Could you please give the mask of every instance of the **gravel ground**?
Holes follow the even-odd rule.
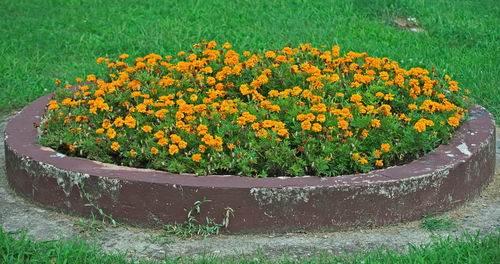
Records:
[[[8,185],[5,172],[4,142],[3,135],[0,140],[0,225],[8,231],[24,228],[29,229],[29,234],[37,240],[45,240],[83,236],[90,239],[98,239],[101,247],[107,251],[128,251],[131,257],[161,259],[166,255],[171,257],[184,256],[200,256],[204,252],[224,256],[234,255],[243,253],[252,254],[258,251],[262,254],[272,258],[282,256],[285,249],[291,257],[296,256],[305,257],[310,256],[316,252],[325,251],[335,254],[364,250],[375,249],[383,246],[395,250],[404,250],[409,242],[416,245],[430,242],[434,234],[455,236],[467,232],[486,234],[499,231],[500,225],[500,130],[497,127],[497,167],[493,180],[478,197],[455,210],[448,212],[444,216],[453,219],[458,227],[433,233],[420,228],[419,222],[414,222],[366,230],[359,229],[341,232],[318,232],[275,234],[271,233],[264,234],[224,235],[213,236],[205,239],[200,238],[182,239],[171,237],[164,238],[160,229],[150,229],[138,228],[122,225],[118,227],[107,227],[93,236],[88,233],[80,233],[78,228],[73,224],[86,219],[61,214],[25,199],[14,192]],[[0,133],[3,134],[8,117],[0,120]]]

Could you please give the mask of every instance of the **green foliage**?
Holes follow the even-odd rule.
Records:
[[[309,258],[302,257],[296,258],[290,257],[286,250],[282,256],[274,260],[265,256],[262,251],[249,255],[241,254],[236,256],[220,258],[219,256],[211,254],[203,254],[198,258],[180,257],[175,259],[167,257],[164,261],[152,261],[136,260],[128,258],[125,253],[106,253],[95,244],[89,244],[86,240],[80,239],[42,241],[37,243],[28,235],[26,230],[6,232],[0,225],[0,263],[312,263],[423,263],[500,263],[500,233],[496,232],[485,236],[466,234],[456,238],[449,237],[445,238],[441,237],[429,243],[418,246],[409,244],[407,251],[403,253],[387,249],[383,247],[376,250],[334,256],[325,252],[316,252]]]
[[[420,226],[424,229],[430,231],[443,230],[455,228],[456,226],[455,222],[450,218],[434,213],[432,214],[424,215],[420,222]]]
[[[0,32],[3,37],[0,47],[2,80],[0,84],[0,113],[6,113],[19,109],[40,96],[54,90],[54,78],[69,80],[95,72],[99,68],[92,63],[97,57],[106,55],[115,57],[124,52],[136,57],[153,52],[160,54],[171,54],[203,38],[229,42],[242,49],[289,45],[310,42],[316,45],[339,45],[347,50],[364,51],[379,57],[391,57],[400,62],[403,67],[433,67],[445,70],[464,87],[469,88],[475,100],[489,109],[498,120],[500,108],[499,78],[495,78],[499,71],[497,59],[500,55],[500,31],[493,30],[500,22],[500,6],[498,1],[399,1],[392,0],[364,1],[272,1],[182,1],[166,4],[133,0],[129,1],[66,1],[52,0],[41,3],[30,1],[3,1],[0,13]],[[426,32],[416,34],[394,27],[392,19],[414,17]]]

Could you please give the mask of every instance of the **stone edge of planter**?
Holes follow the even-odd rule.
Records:
[[[63,155],[51,149],[36,144],[38,133],[33,124],[39,122],[51,95],[46,95],[33,102],[7,124],[5,135],[5,150],[7,177],[11,187],[28,198],[61,211],[85,216],[90,214],[92,208],[88,206],[87,194],[91,202],[118,221],[143,225],[152,225],[186,221],[187,213],[195,201],[200,201],[205,198],[212,201],[203,205],[198,219],[214,218],[219,224],[230,207],[233,211],[229,218],[228,230],[234,232],[252,232],[306,230],[341,230],[356,227],[371,227],[418,219],[424,214],[449,210],[458,206],[477,195],[493,176],[495,168],[495,126],[493,116],[483,107],[476,105],[469,109],[470,119],[461,126],[447,145],[441,145],[435,150],[418,159],[407,164],[374,171],[365,174],[347,175],[329,178],[309,177],[259,179],[227,175],[199,176],[117,166]]]

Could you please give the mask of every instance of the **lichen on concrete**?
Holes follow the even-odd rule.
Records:
[[[261,206],[267,205],[275,203],[283,203],[290,204],[294,205],[300,203],[307,203],[309,200],[309,196],[312,191],[320,187],[312,186],[307,187],[294,187],[272,188],[251,188],[250,193],[258,203],[260,207]]]
[[[32,158],[19,154],[14,151],[6,144],[7,149],[13,154],[14,154],[19,162],[13,162],[10,164],[15,165],[14,170],[25,170],[29,176],[33,178],[33,192],[36,191],[38,182],[40,177],[43,177],[55,179],[58,185],[68,198],[69,197],[74,187],[78,185],[78,189],[81,189],[81,184],[91,177],[89,174],[85,173],[76,172],[59,168],[54,165],[34,160]],[[90,189],[85,191],[89,194],[89,198],[94,199],[99,199],[103,194],[108,195],[115,201],[123,183],[119,179],[115,179],[104,177],[97,177],[97,188]],[[83,196],[81,192],[79,196]]]

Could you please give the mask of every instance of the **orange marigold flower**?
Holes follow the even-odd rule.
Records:
[[[346,130],[349,124],[347,121],[343,120],[339,120],[337,124],[338,128],[343,129],[341,130]]]
[[[102,127],[105,129],[108,129],[112,127],[112,125],[109,119],[104,119],[102,123]]]
[[[269,51],[265,52],[265,57],[268,58],[275,58],[276,56],[276,54],[272,51]]]
[[[381,144],[381,148],[382,152],[389,152],[390,148],[390,145],[386,143],[382,143],[384,144]]]
[[[366,158],[362,158],[358,160],[361,164],[364,164],[368,163],[368,162]]]
[[[413,110],[417,109],[417,105],[413,104],[410,104],[408,105],[409,109]]]
[[[311,130],[315,132],[321,132],[322,128],[321,124],[317,123],[315,123],[312,125],[312,129]]]
[[[323,114],[319,114],[316,118],[317,121],[321,123],[325,122],[326,120],[326,116]]]
[[[201,159],[201,154],[197,153],[198,154],[194,154],[192,157],[192,160],[196,162],[199,162]]]
[[[361,102],[362,98],[359,94],[354,94],[350,97],[350,101],[352,102],[356,102],[355,103]]]
[[[170,137],[173,144],[177,144],[182,140],[181,137],[175,134],[171,134]]]
[[[370,127],[376,128],[380,127],[380,120],[375,118],[376,119],[372,119],[371,122]]]
[[[130,152],[130,157],[134,157],[136,154],[135,150],[131,149],[133,150],[130,150],[129,154]]]
[[[179,148],[181,149],[185,149],[187,146],[187,142],[183,140],[181,140],[178,144]]]
[[[119,146],[118,142],[115,141],[115,143],[114,141],[110,147],[112,150],[116,151],[120,148],[120,144]]]
[[[204,153],[207,147],[204,145],[199,145],[199,146],[198,150],[202,153]]]
[[[384,165],[382,160],[376,160],[376,161],[375,165],[380,167]]]
[[[414,128],[414,129],[420,133],[426,130],[426,124],[425,119],[421,119],[415,123]]]
[[[97,133],[99,134],[104,133],[104,129],[102,128],[100,128],[96,130],[96,134]]]
[[[106,133],[107,137],[111,139],[115,138],[116,136],[116,132],[113,128],[109,128]]]
[[[144,132],[148,133],[152,131],[152,127],[147,125],[146,125],[141,128]]]
[[[235,147],[235,145],[231,143],[230,143],[228,144],[227,145],[228,149],[233,150]]]
[[[213,77],[208,77],[206,81],[207,85],[211,86],[215,85],[216,81],[217,80]]]
[[[155,155],[159,153],[157,152],[159,152],[157,148],[153,147],[152,146],[150,150],[151,154]]]
[[[161,146],[165,146],[164,145],[168,144],[168,139],[163,137],[161,139],[160,137],[157,143]]]
[[[118,117],[118,119],[117,117],[113,123],[116,127],[122,127],[124,122],[124,120],[120,117]]]
[[[135,128],[136,124],[136,120],[130,115],[127,115],[125,119],[125,124],[130,128]]]
[[[66,145],[67,145],[68,148],[72,153],[75,149],[74,145],[72,145],[69,141]]]
[[[453,116],[449,118],[447,123],[451,126],[456,127],[459,125],[459,119]]]
[[[88,82],[92,82],[96,81],[96,79],[95,75],[91,74],[92,75],[87,75],[87,78],[86,78]]]
[[[173,155],[179,152],[179,148],[177,147],[178,146],[173,144],[169,146],[169,151],[170,155]]]
[[[214,41],[210,41],[207,45],[207,49],[212,49],[216,47],[217,45],[218,44]]]
[[[304,130],[310,130],[312,125],[311,124],[309,120],[306,120],[301,123],[301,128]]]
[[[79,83],[80,83],[84,80],[81,78],[76,78],[76,82]]]

